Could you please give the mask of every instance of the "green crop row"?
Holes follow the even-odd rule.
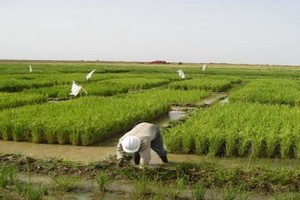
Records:
[[[25,105],[33,104],[37,104],[42,103],[47,101],[47,97],[46,99],[44,95],[37,94],[33,94],[15,93],[0,93],[0,111],[1,109],[17,107]]]
[[[297,107],[291,107],[283,105],[272,105],[253,103],[232,103],[227,105],[216,105],[211,108],[201,110],[194,114],[185,122],[169,130],[164,134],[166,146],[170,152],[206,154],[214,156],[218,156],[222,155],[229,156],[245,156],[250,154],[255,157],[295,157],[300,158],[300,129],[299,125],[300,115],[300,109]]]
[[[186,90],[191,89],[198,89],[210,91],[219,92],[225,91],[231,88],[233,84],[242,82],[239,78],[225,77],[200,77],[200,78],[174,82],[169,83],[169,88],[174,89],[182,89]]]
[[[205,91],[195,90],[186,91],[168,90],[152,90],[139,93],[110,97],[85,97],[54,104],[45,104],[29,106],[6,110],[0,113],[0,138],[7,140],[21,141],[25,140],[38,143],[41,142],[66,144],[70,143],[74,145],[89,145],[97,142],[118,132],[124,132],[137,121],[152,119],[168,111],[171,103],[196,103],[201,98],[206,97],[211,94]]]
[[[18,75],[1,75],[0,78],[0,91],[13,92],[19,92],[25,90],[23,89],[37,88],[44,87],[48,87],[56,85],[71,84],[73,80],[84,80],[84,75],[82,74],[67,74],[69,75],[63,74],[22,74]]]
[[[237,101],[250,102],[255,102],[273,104],[286,104],[294,106],[300,104],[300,81],[296,80],[278,79],[256,79],[250,81],[246,86],[241,89],[234,92],[230,95],[230,100],[233,102]]]
[[[135,90],[146,89],[157,86],[169,83],[171,81],[167,79],[149,78],[132,77],[128,78],[117,78],[107,79],[103,81],[94,82],[88,81],[80,84],[88,93],[82,91],[79,95],[91,95],[110,96],[121,93],[125,93],[131,90]],[[69,85],[60,85],[51,87],[37,88],[30,89],[24,90],[24,93],[35,93],[42,94],[47,97],[50,98],[66,99],[70,98],[71,84]]]
[[[107,83],[111,83],[125,86],[130,89],[145,89],[150,88],[156,86],[158,86],[169,83],[171,81],[167,79],[157,78],[117,78],[115,79],[109,79],[102,82]]]

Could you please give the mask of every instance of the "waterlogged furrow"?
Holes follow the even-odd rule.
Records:
[[[186,90],[191,89],[195,89],[210,90],[216,92],[220,92],[225,91],[231,88],[233,83],[239,83],[242,81],[238,78],[222,77],[202,77],[200,78],[187,80],[181,81],[173,82],[169,84],[169,88],[176,89],[182,89]]]
[[[300,104],[300,83],[298,80],[276,79],[255,79],[257,80],[252,80],[243,88],[235,92],[230,95],[230,100],[232,101],[255,102],[273,104],[286,104],[294,106]]]
[[[152,90],[141,93],[131,94],[117,97],[84,97],[56,104],[48,104],[29,106],[25,106],[21,108],[6,110],[0,113],[0,137],[5,140],[10,140],[19,141],[26,140],[38,143],[41,142],[66,144],[71,143],[74,145],[89,145],[118,132],[122,132],[128,130],[135,122],[152,119],[168,111],[171,104],[174,103],[180,104],[184,103],[189,104],[197,102],[202,98],[210,95],[209,92],[195,90],[187,91],[165,90]]]
[[[280,105],[266,105],[254,103],[248,103],[244,104],[240,103],[232,103],[226,106],[218,105],[212,107],[212,108],[201,110],[193,115],[185,122],[171,129],[164,135],[167,148],[171,152],[207,154],[214,156],[246,156],[250,154],[256,157],[295,157],[300,158],[300,129],[299,125],[300,115],[300,109],[296,107],[292,108],[288,106]]]

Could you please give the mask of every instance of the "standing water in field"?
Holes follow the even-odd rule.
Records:
[[[170,111],[167,113],[162,115],[155,119],[150,122],[154,124],[155,124],[161,127],[165,126],[170,122],[180,120],[186,117],[187,117],[187,110],[193,109],[195,108],[185,107],[172,107],[171,111]]]
[[[229,98],[223,98],[225,99],[220,100],[220,104],[223,105],[225,105],[229,103]]]

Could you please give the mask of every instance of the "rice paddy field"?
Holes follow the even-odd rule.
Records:
[[[182,154],[195,156],[203,159],[196,162],[179,162],[173,161],[169,164],[149,169],[141,170],[129,165],[124,169],[116,168],[114,155],[107,159],[84,165],[70,161],[40,160],[22,155],[1,154],[0,173],[0,199],[56,199],[59,195],[66,199],[152,199],[300,199],[300,177],[300,67],[291,66],[208,64],[204,72],[201,64],[181,64],[173,63],[161,65],[142,63],[75,62],[9,61],[0,61],[0,140],[22,143],[50,144],[89,147],[126,132],[138,122],[145,121],[152,121],[168,113],[172,107],[191,108],[185,118],[168,124],[162,128],[165,146],[170,155]],[[41,181],[37,184],[29,180],[24,181],[18,178],[25,175],[29,176],[45,174],[50,181]],[[226,98],[224,102],[205,103],[207,99],[220,94],[225,94]],[[114,190],[121,185],[131,186],[130,195],[119,194]],[[73,81],[82,87],[77,97],[70,94]],[[170,188],[166,187],[162,191],[153,186],[171,184]],[[180,78],[177,72],[180,68],[185,72],[185,79]],[[95,185],[87,187],[88,183],[82,183],[82,179],[92,181]],[[94,69],[92,77],[87,80],[86,75]],[[267,164],[278,161],[282,164],[278,166]],[[227,160],[226,165],[220,164],[220,160]],[[60,181],[59,176],[67,177]],[[62,166],[67,171],[59,170]]]

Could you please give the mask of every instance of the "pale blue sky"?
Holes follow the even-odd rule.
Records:
[[[174,62],[199,62],[265,64],[277,64],[300,65],[300,1],[295,0],[177,0],[0,0],[0,59],[18,59],[101,60],[124,61],[150,61],[158,59]]]

